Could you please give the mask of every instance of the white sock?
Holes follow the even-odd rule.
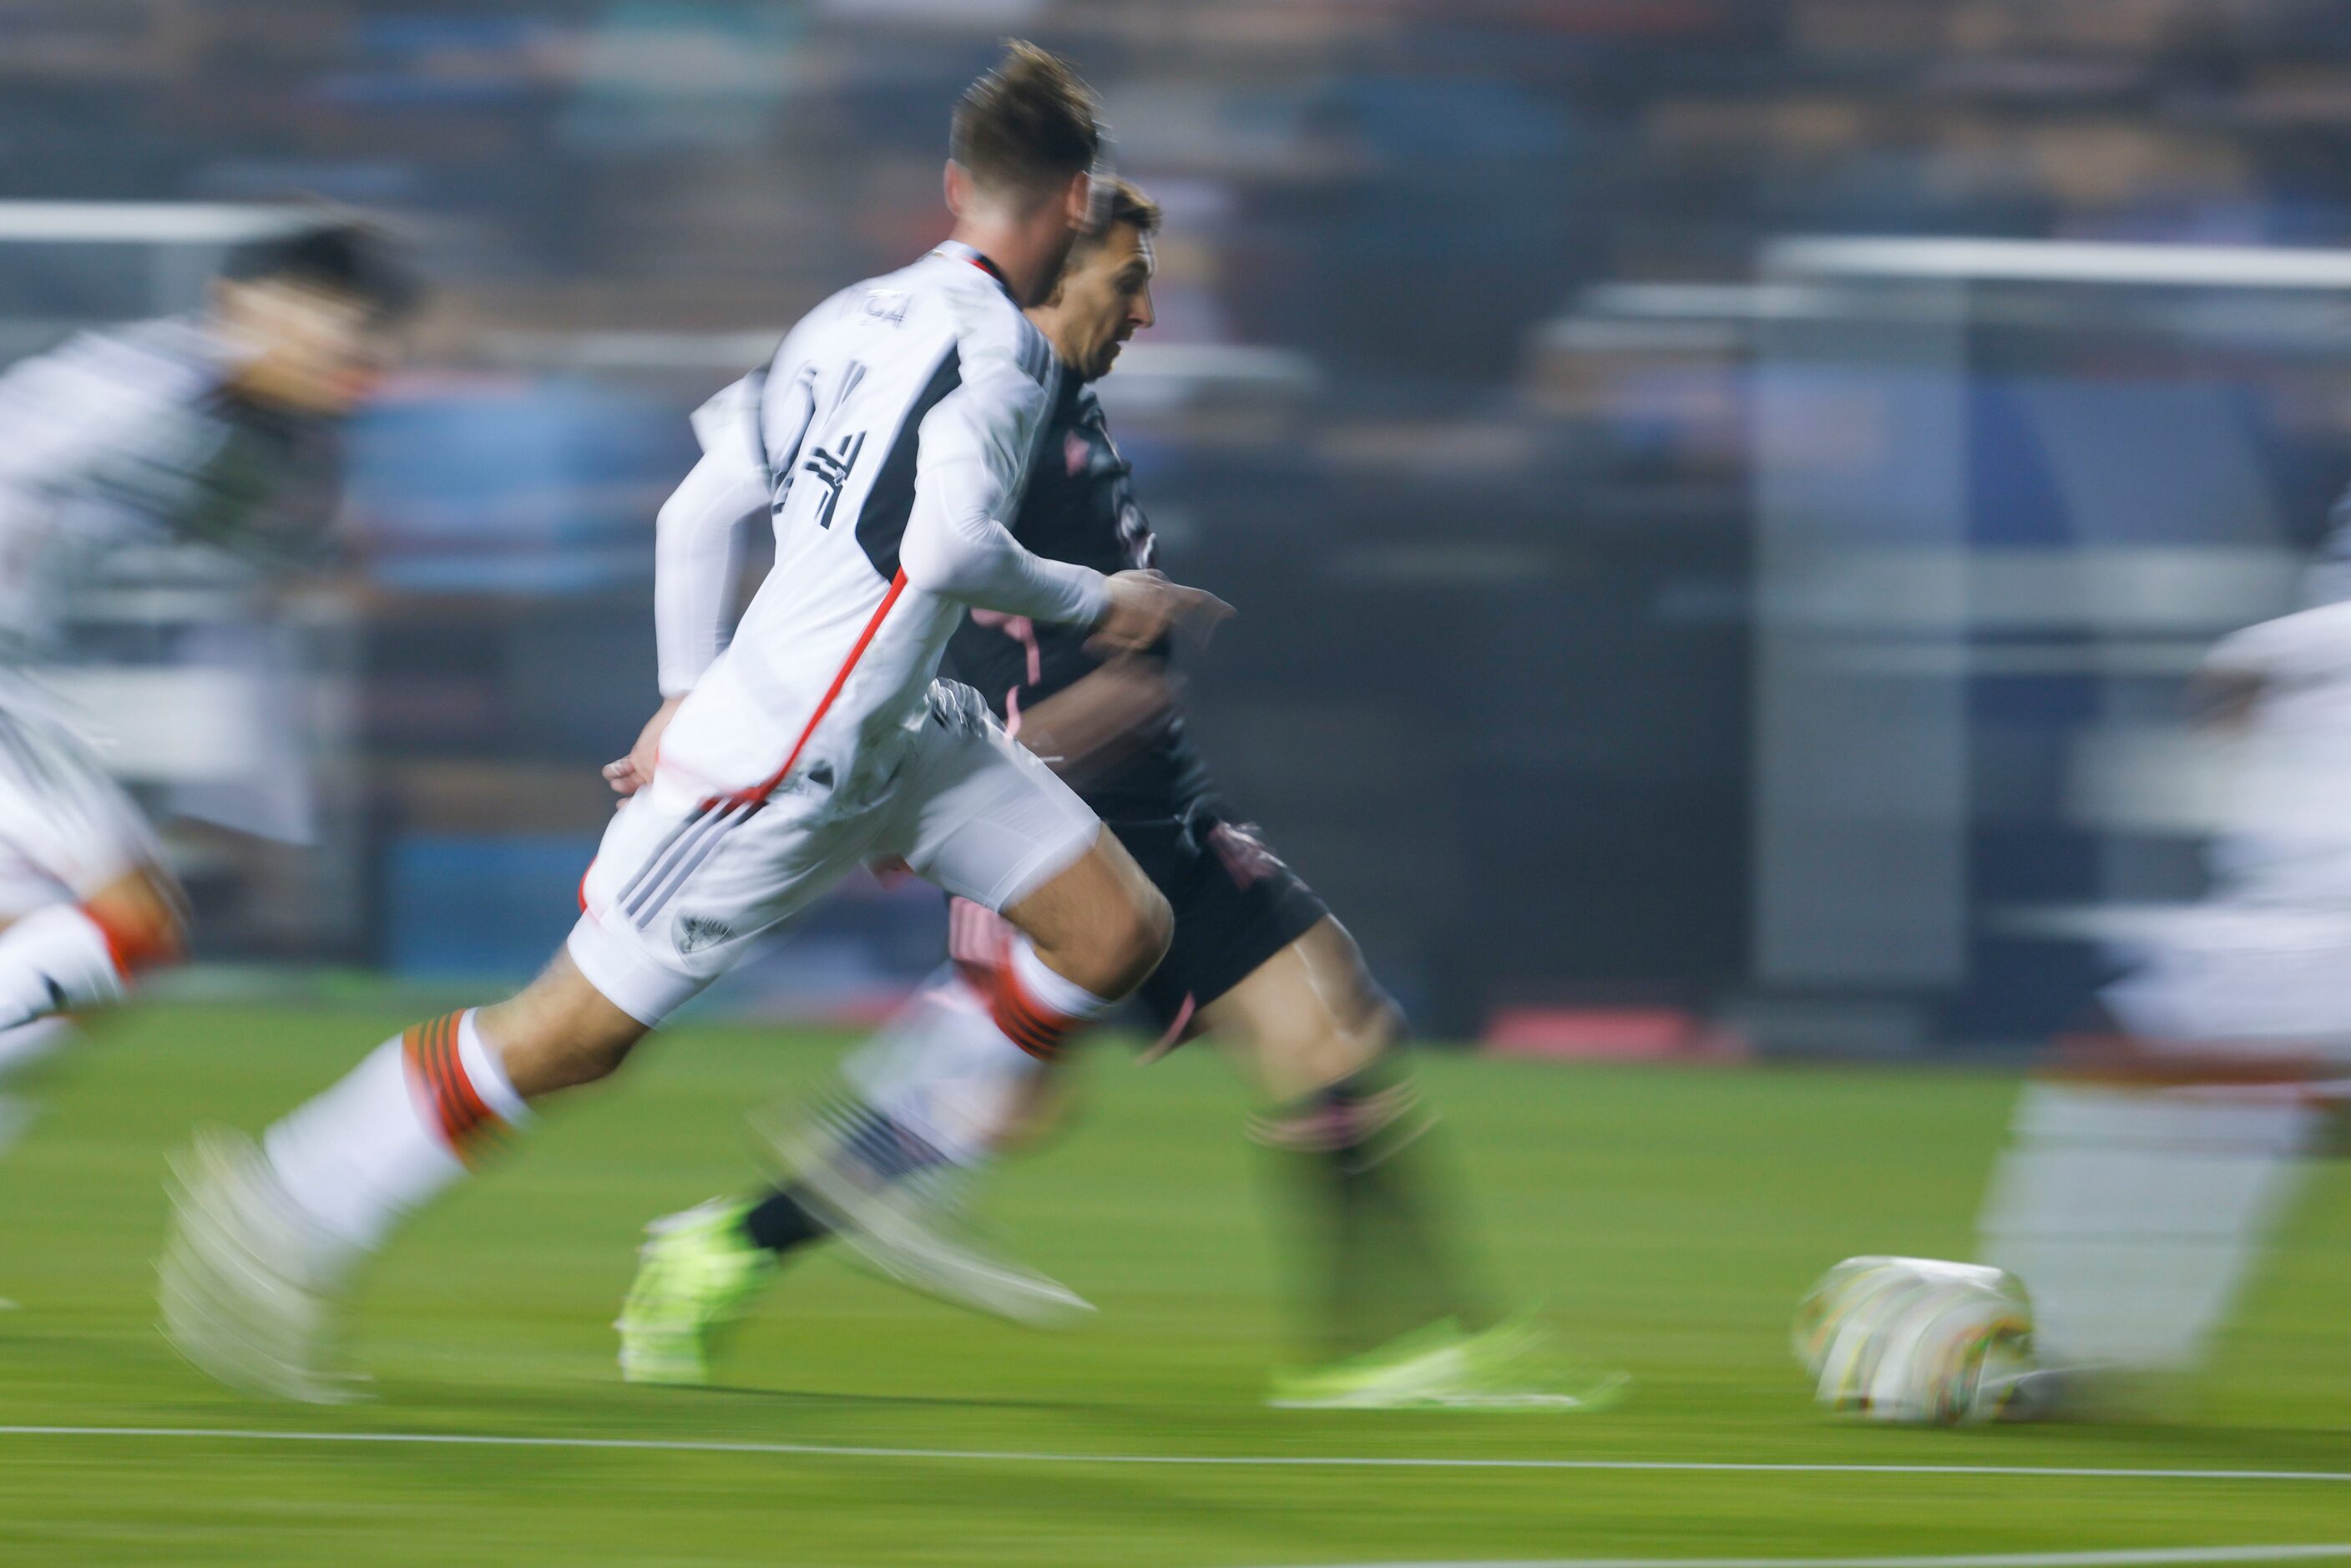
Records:
[[[5,1081],[47,1059],[70,1041],[76,1032],[71,1021],[64,1018],[53,1015],[0,1030],[0,1082]]]
[[[1095,995],[1046,966],[1025,936],[1016,936],[1011,945],[1008,966],[1014,978],[1029,997],[1064,1019],[1076,1022],[1100,1018],[1116,1004]]]
[[[843,1063],[843,1074],[872,1107],[916,1133],[955,1165],[970,1168],[986,1161],[1008,1126],[1021,1091],[1045,1064],[1007,1039],[992,1019],[987,1003],[953,967],[947,967]]]
[[[1980,1224],[1983,1259],[2022,1279],[2032,1301],[2037,1351],[2047,1365],[2100,1364],[2154,1371],[2192,1366],[2227,1315],[2281,1213],[2300,1188],[2323,1114],[2306,1102],[2281,1092],[2129,1089],[2036,1082],[2026,1089],[2014,1113],[2010,1147],[1997,1166]]]
[[[106,934],[88,914],[71,904],[55,904],[32,912],[0,932],[0,1026],[17,1023],[77,1008],[118,1000],[124,995],[125,982]]]
[[[291,1197],[333,1237],[356,1253],[378,1249],[397,1222],[460,1178],[482,1145],[528,1121],[530,1115],[496,1059],[481,1040],[471,1010],[417,1027],[381,1045],[345,1078],[268,1129],[263,1141],[269,1161]]]

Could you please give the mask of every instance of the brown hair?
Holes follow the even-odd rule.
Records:
[[[1162,207],[1132,182],[1119,177],[1109,183],[1104,215],[1099,226],[1080,234],[1064,267],[1074,267],[1104,243],[1117,225],[1132,225],[1140,235],[1148,236],[1159,231],[1165,215]]]
[[[1093,95],[1066,61],[1032,44],[1013,39],[1002,62],[965,90],[952,116],[949,154],[984,191],[1031,194],[1046,192],[1094,165],[1102,141]]]
[[[1161,226],[1164,215],[1161,205],[1133,183],[1123,177],[1111,182],[1110,202],[1099,232],[1105,233],[1114,225],[1132,224],[1143,236],[1155,234]]]

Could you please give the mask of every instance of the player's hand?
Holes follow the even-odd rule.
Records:
[[[684,698],[679,696],[666,699],[645,726],[628,755],[605,766],[601,771],[618,796],[630,797],[651,783],[662,736]]]
[[[1157,644],[1171,630],[1186,629],[1204,636],[1209,628],[1235,612],[1228,603],[1204,591],[1176,584],[1156,571],[1135,570],[1119,572],[1107,579],[1110,604],[1086,645],[1098,653],[1143,652]]]

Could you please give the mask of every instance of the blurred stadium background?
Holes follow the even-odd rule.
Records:
[[[110,716],[120,768],[162,809],[197,901],[196,964],[94,1032],[5,1166],[11,1243],[0,1259],[0,1562],[403,1562],[759,1561],[1181,1564],[1504,1552],[2200,1552],[2254,1540],[2343,1556],[2345,1169],[2255,1289],[2197,1423],[1951,1434],[1829,1423],[1787,1355],[1787,1309],[1844,1252],[1960,1254],[2015,1084],[1980,1059],[2036,1047],[2078,1010],[2136,921],[2199,894],[2224,768],[2182,701],[2215,639],[2283,611],[2351,467],[2351,8],[2297,0],[0,0],[0,362],[98,323],[193,306],[222,251],[310,197],[382,213],[418,240],[437,288],[406,368],[344,435],[342,563],[282,593],[175,549],[124,552],[78,603],[63,685]],[[266,1411],[196,1380],[152,1332],[162,1152],[195,1117],[257,1126],[434,992],[470,1001],[546,958],[611,805],[599,776],[654,706],[653,509],[693,460],[687,413],[820,298],[937,239],[946,104],[1014,33],[1070,54],[1104,96],[1123,167],[1166,204],[1155,327],[1102,388],[1171,567],[1241,610],[1189,668],[1192,717],[1223,782],[1350,925],[1426,1036],[1537,1056],[1899,1060],[1928,1070],[1664,1072],[1433,1061],[1498,1274],[1637,1390],[1604,1418],[1299,1416],[1258,1409],[1282,1271],[1253,1202],[1232,1089],[1200,1051],[1134,1075],[1101,1051],[1067,1148],[1004,1174],[1007,1226],[1106,1309],[1087,1334],[1021,1339],[815,1260],[748,1336],[736,1399],[621,1386],[607,1324],[643,1218],[741,1179],[741,1112],[778,1078],[804,1086],[939,955],[935,895],[861,882],[711,999],[691,1033],[384,1260],[361,1325],[383,1400],[355,1414]]]
[[[4,0],[0,32],[0,351],[31,351],[76,325],[189,304],[219,246],[299,193],[396,214],[423,237],[442,291],[405,374],[349,437],[350,570],[259,635],[225,596],[141,559],[86,609],[89,680],[159,716],[125,760],[158,789],[204,791],[241,745],[309,747],[314,797],[225,808],[301,823],[323,852],[273,856],[219,841],[182,846],[206,894],[203,956],[242,966],[357,967],[433,982],[527,968],[551,946],[609,804],[595,776],[653,704],[652,511],[692,455],[684,414],[820,296],[934,239],[944,105],[1009,30],[1069,51],[1106,95],[1124,165],[1168,204],[1160,319],[1105,392],[1172,559],[1245,612],[1192,671],[1198,725],[1230,788],[1343,913],[1426,1030],[1575,1049],[1906,1051],[2029,1041],[2064,1016],[2097,972],[2095,910],[2191,894],[2200,799],[2176,689],[2212,636],[2274,612],[2351,464],[2345,295],[2351,195],[2336,151],[2351,102],[2351,20],[2311,0],[1452,0],[1372,4],[407,0]],[[861,888],[731,994],[734,1005],[857,1016],[927,963],[936,938],[926,896]],[[2238,247],[2301,246],[2284,271]]]

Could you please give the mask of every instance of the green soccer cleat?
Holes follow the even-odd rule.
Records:
[[[1591,1413],[1619,1403],[1631,1379],[1622,1372],[1594,1372],[1575,1366],[1553,1353],[1543,1334],[1525,1317],[1515,1317],[1487,1330],[1466,1334],[1449,1319],[1362,1355],[1320,1367],[1276,1375],[1266,1404],[1283,1409],[1442,1410]]]
[[[753,1299],[778,1269],[774,1255],[752,1242],[742,1228],[748,1203],[716,1200],[653,1222],[640,1251],[640,1266],[615,1326],[621,1335],[620,1364],[625,1382],[702,1386],[710,1381],[712,1355],[724,1333],[743,1317]]]

